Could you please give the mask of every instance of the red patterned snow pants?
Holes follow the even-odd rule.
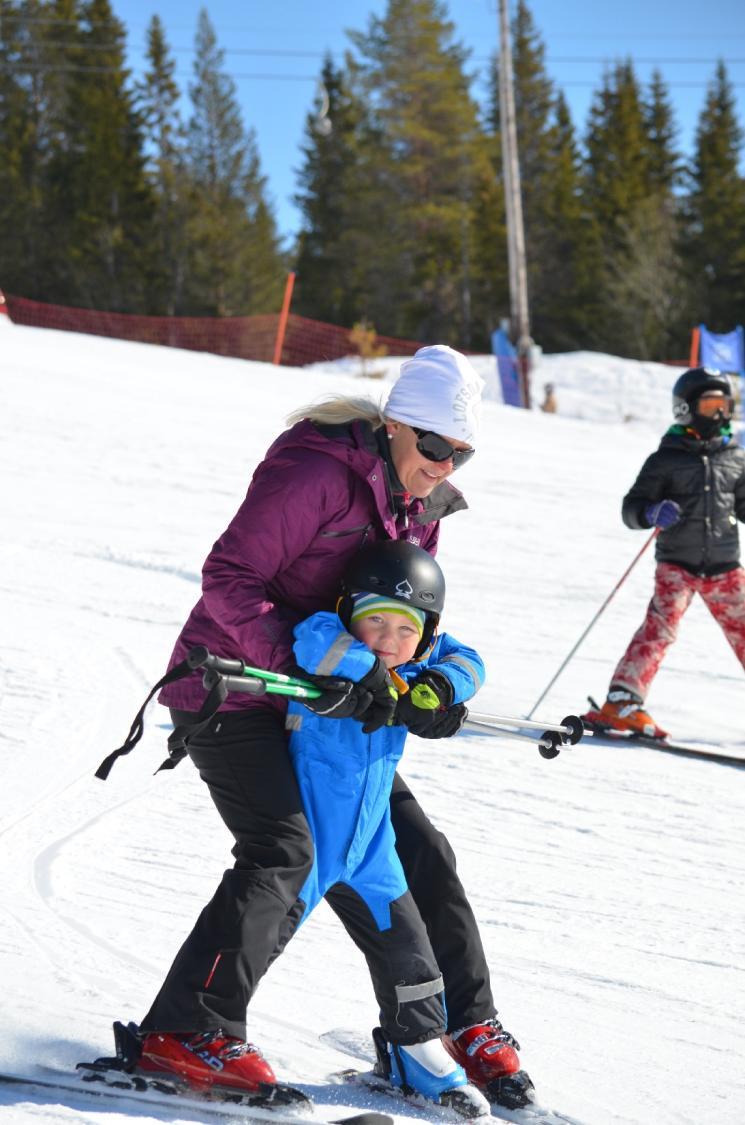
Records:
[[[676,638],[680,621],[696,593],[700,595],[722,630],[741,664],[745,667],[745,570],[741,567],[713,577],[696,577],[677,565],[662,562],[656,565],[655,588],[644,622],[635,633],[610,682],[634,692],[644,700],[668,648]]]

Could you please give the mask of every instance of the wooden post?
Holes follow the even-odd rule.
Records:
[[[532,343],[530,335],[526,256],[519,167],[511,49],[507,0],[500,0],[499,7],[500,38],[499,79],[500,130],[501,134],[507,234],[511,314],[511,337],[517,349],[521,403],[524,408],[530,408],[530,351]]]
[[[699,360],[700,338],[700,328],[695,326],[692,330],[689,360],[689,367],[694,368],[698,366]]]
[[[289,272],[287,279],[282,308],[279,319],[273,359],[275,366],[280,364],[285,335],[295,278],[295,272]]]

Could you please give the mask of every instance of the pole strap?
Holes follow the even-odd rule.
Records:
[[[153,686],[134,718],[127,736],[121,746],[110,753],[101,763],[94,775],[101,780],[106,780],[116,760],[120,757],[130,753],[141,739],[144,732],[144,716],[146,708],[157,692],[167,685],[177,681],[194,672],[195,668],[194,662],[187,659],[174,666]],[[168,738],[168,757],[161,765],[158,770],[174,768],[186,756],[188,740],[204,727],[214,715],[225,698],[228,690],[219,678],[208,694],[193,724],[182,724],[176,727]]]
[[[205,646],[194,646],[184,661],[176,665],[154,685],[134,718],[127,736],[122,745],[110,753],[101,763],[95,773],[96,778],[106,780],[116,760],[121,756],[128,754],[140,740],[144,732],[144,716],[146,708],[156,693],[162,688],[185,677],[200,668],[207,668],[202,683],[208,693],[193,723],[176,725],[167,741],[168,756],[155,772],[174,768],[187,754],[188,742],[209,723],[231,690],[247,690],[252,694],[276,694],[301,699],[318,697],[321,693],[312,683],[283,674],[247,666],[242,660],[227,660],[211,655]]]

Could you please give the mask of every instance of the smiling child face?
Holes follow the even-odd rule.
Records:
[[[388,669],[409,662],[413,657],[421,638],[421,633],[412,622],[410,616],[386,610],[366,616],[352,624],[350,630],[353,636],[369,647]]]

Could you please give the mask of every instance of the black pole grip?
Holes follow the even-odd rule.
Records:
[[[224,675],[223,679],[229,691],[234,691],[246,693],[254,695],[261,695],[265,694],[267,690],[267,686],[265,682],[255,677]]]
[[[242,660],[227,659],[211,655],[205,645],[199,645],[192,648],[186,658],[189,666],[195,669],[203,667],[227,675],[242,676],[246,664]]]
[[[266,685],[264,681],[254,677],[224,675],[215,668],[207,668],[202,679],[203,687],[208,691],[212,689],[218,681],[222,680],[227,691],[235,691],[255,695],[262,695],[266,693]]]
[[[193,647],[189,652],[187,656],[186,661],[190,668],[195,669],[205,666],[210,658],[209,650],[203,645],[199,645]]]
[[[239,677],[243,674],[245,667],[245,663],[241,660],[227,659],[215,656],[211,656],[206,666],[211,668],[224,675],[238,676]]]

